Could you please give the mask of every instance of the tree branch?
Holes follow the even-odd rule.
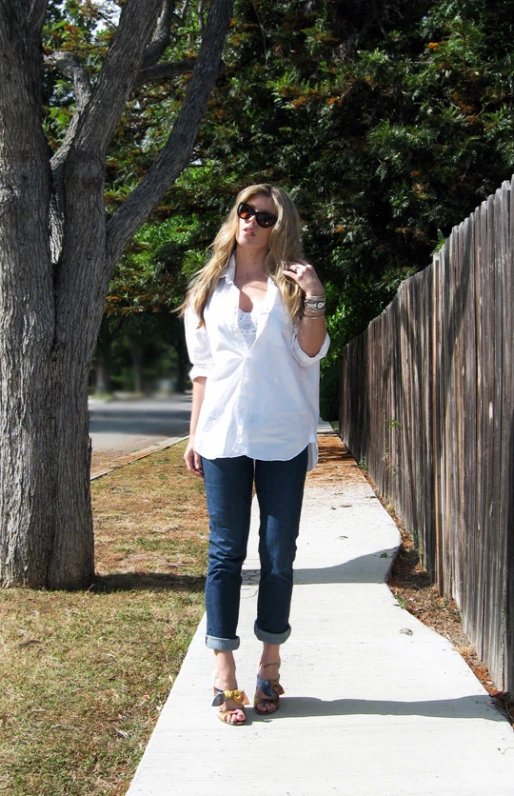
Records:
[[[91,85],[87,71],[84,67],[75,53],[64,51],[58,51],[44,57],[43,64],[47,69],[54,67],[60,71],[62,75],[72,81],[75,91],[75,112],[71,119],[60,147],[54,154],[50,162],[53,187],[50,211],[50,247],[52,255],[52,262],[57,263],[61,250],[64,221],[63,214],[63,170],[66,159],[75,139],[80,118],[91,96]]]
[[[204,12],[205,8],[205,4],[206,0],[198,0],[198,5],[197,9],[198,15],[198,21],[200,33],[203,36],[205,28]]]
[[[96,85],[79,124],[74,145],[78,152],[96,152],[101,158],[131,93],[142,63],[144,50],[156,20],[162,0],[130,0],[123,7],[119,24]]]
[[[136,88],[146,83],[171,79],[178,76],[192,72],[196,63],[197,58],[192,58],[177,62],[169,62],[159,63],[153,66],[147,68],[143,68],[136,79],[134,86]]]
[[[183,102],[169,139],[141,182],[132,192],[123,206],[119,209],[108,223],[106,247],[109,269],[116,262],[126,244],[152,211],[188,162],[201,120],[205,112],[210,94],[219,71],[222,52],[234,0],[212,0],[210,7],[207,23],[198,58]]]
[[[77,55],[70,51],[55,51],[49,55],[45,55],[43,61],[44,68],[56,68],[67,78],[72,80],[78,105],[82,105],[89,97],[91,93],[91,86],[88,72],[81,63]]]
[[[117,27],[113,22],[112,14],[105,10],[96,2],[93,0],[85,0],[86,5],[89,10],[91,14],[91,18],[95,20],[103,20],[103,21],[109,29],[113,30]]]
[[[73,81],[76,100],[75,111],[66,131],[63,141],[51,160],[53,187],[50,215],[50,239],[52,260],[55,264],[58,260],[61,252],[63,229],[63,168],[68,154],[73,144],[81,116],[90,98],[92,91],[88,74],[75,53],[64,51],[58,51],[44,58],[44,64],[46,68],[56,67],[64,76]]]
[[[161,11],[152,40],[145,50],[143,60],[143,70],[156,64],[170,40],[171,36],[171,28],[172,22],[176,19],[175,12],[175,0],[164,0]]]
[[[182,24],[185,22],[189,9],[190,4],[190,0],[184,0],[184,3],[182,8],[182,12],[179,16],[178,18]]]
[[[57,264],[68,247],[72,250],[76,245],[76,235],[84,209],[81,203],[85,184],[91,199],[91,206],[95,206],[98,213],[103,211],[103,175],[105,152],[114,130],[129,97],[141,65],[144,51],[163,0],[129,0],[123,7],[118,27],[94,89],[88,93],[84,75],[78,65],[78,61],[61,59],[60,66],[72,76],[78,92],[77,110],[68,128],[63,144],[52,160],[53,174],[53,193],[50,219],[52,259]],[[96,191],[91,188],[96,183]]]

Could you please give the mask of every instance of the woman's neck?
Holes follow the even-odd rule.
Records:
[[[265,261],[267,252],[253,251],[238,249],[235,254],[236,264],[236,272],[239,277],[243,277],[247,279],[254,278],[265,275]]]

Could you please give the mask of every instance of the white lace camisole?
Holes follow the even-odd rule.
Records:
[[[255,305],[251,312],[246,312],[240,309],[238,311],[238,320],[239,328],[243,335],[249,349],[256,340],[257,324],[261,308],[255,308]]]

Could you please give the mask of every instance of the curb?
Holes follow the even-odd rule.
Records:
[[[168,438],[160,443],[155,444],[143,449],[117,457],[112,460],[111,466],[101,470],[94,472],[90,475],[90,481],[95,480],[115,470],[139,460],[147,457],[159,451],[163,450],[188,439],[189,435],[184,436]]]

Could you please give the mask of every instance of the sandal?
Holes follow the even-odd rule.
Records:
[[[217,714],[219,719],[225,724],[236,726],[243,724],[246,720],[246,713],[243,706],[249,704],[248,696],[244,692],[237,689],[225,691],[214,686],[213,689],[215,695],[212,704],[215,707],[219,707],[229,699],[233,700],[238,707],[223,711],[219,710]],[[244,717],[242,720],[233,722],[226,721],[226,717],[242,710]]]
[[[273,680],[264,680],[258,672],[257,679],[256,688],[261,690],[265,694],[267,698],[261,697],[255,695],[254,700],[254,708],[260,715],[270,715],[278,709],[280,704],[280,696],[284,694],[284,690],[279,681],[279,676]],[[270,663],[260,667],[264,669],[268,666],[276,666],[280,664]],[[271,709],[262,708],[263,705],[271,705],[274,707]]]

